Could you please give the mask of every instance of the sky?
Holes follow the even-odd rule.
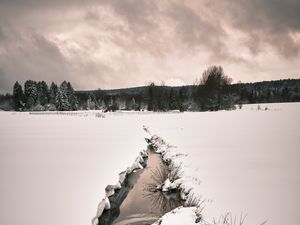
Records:
[[[0,0],[0,93],[12,92],[12,86],[17,81],[23,84],[27,79],[44,80],[49,83],[53,81],[59,84],[64,80],[70,81],[75,89],[80,90],[121,88],[146,85],[152,82],[170,85],[182,85],[195,83],[206,68],[212,65],[221,65],[234,82],[251,82],[290,78],[300,78],[300,0],[169,0],[22,0]]]

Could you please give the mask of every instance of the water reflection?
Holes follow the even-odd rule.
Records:
[[[98,225],[108,225],[113,224],[113,222],[120,214],[120,206],[128,194],[131,188],[131,187],[126,185],[122,185],[121,189],[115,191],[115,194],[112,196],[108,197],[110,202],[111,208],[108,210],[104,210],[102,214],[98,219]]]
[[[163,215],[164,214],[171,211],[173,209],[178,207],[179,206],[183,205],[183,201],[180,198],[180,194],[177,192],[169,193],[165,193],[159,190],[157,191],[148,190],[146,194],[145,192],[144,197],[149,198],[150,202],[151,202],[152,210],[157,209],[159,209],[161,214]]]
[[[161,184],[167,179],[168,175],[168,170],[165,164],[161,163],[159,163],[159,167],[156,167],[155,170],[152,170],[152,174],[151,179],[146,185],[145,183],[143,197],[149,199],[151,203],[152,209],[152,210],[157,209],[159,209],[162,215],[166,213],[179,206],[183,205],[183,201],[180,196],[180,194],[178,191],[168,192],[163,192],[156,187]]]

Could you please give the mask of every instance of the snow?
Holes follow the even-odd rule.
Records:
[[[203,200],[206,200],[203,215],[205,221],[212,221],[229,212],[238,217],[241,213],[248,214],[244,224],[262,224],[265,220],[269,224],[275,225],[286,224],[298,224],[298,204],[300,200],[300,177],[298,173],[300,166],[299,162],[300,156],[299,148],[300,142],[300,122],[300,103],[286,103],[284,104],[267,104],[268,110],[257,110],[257,105],[245,105],[242,110],[232,111],[196,113],[187,113],[160,118],[163,123],[156,121],[149,121],[149,126],[152,133],[162,137],[166,144],[177,146],[169,149],[164,145],[161,151],[166,151],[166,158],[170,158],[178,164],[184,165],[184,180],[179,181],[185,190],[192,189],[192,193],[201,196]],[[177,157],[178,152],[189,155]],[[261,105],[261,109],[266,108]]]
[[[111,118],[82,117],[59,115],[30,115],[26,113],[18,113],[0,112],[0,141],[1,145],[0,154],[0,177],[1,181],[0,190],[0,224],[23,224],[30,225],[41,224],[45,225],[90,224],[91,219],[95,216],[98,204],[105,195],[105,187],[109,184],[117,184],[119,178],[118,174],[132,164],[141,150],[145,149],[144,132],[137,118],[109,117]]]
[[[147,135],[141,126],[146,125],[152,133],[162,137],[168,146],[164,146],[162,150],[171,150],[164,156],[183,166],[184,176],[179,182],[187,190],[192,187],[192,193],[206,200],[202,218],[210,222],[229,211],[233,215],[248,214],[244,224],[260,224],[267,220],[267,224],[278,225],[285,224],[289,225],[298,224],[298,215],[300,198],[299,153],[300,139],[300,103],[285,103],[283,104],[262,104],[259,111],[257,105],[244,105],[242,110],[193,113],[110,113],[104,118],[93,116],[40,115],[30,115],[26,113],[18,113],[0,112],[0,119],[0,177],[1,181],[0,192],[0,224],[16,224],[21,223],[27,225],[42,224],[46,225],[89,224],[91,219],[95,215],[98,204],[105,195],[104,188],[109,184],[117,185],[119,173],[138,161],[137,154],[147,146],[144,139]],[[163,224],[193,224],[195,211],[190,208],[180,208],[185,213],[170,213],[167,220],[163,220]],[[173,220],[174,215],[177,219]]]
[[[196,221],[195,213],[194,212],[195,208],[192,207],[190,208],[179,207],[164,215],[160,220],[153,224],[154,225],[170,225],[174,224],[191,225],[198,224],[194,221]]]

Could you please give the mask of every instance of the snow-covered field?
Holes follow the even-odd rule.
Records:
[[[201,184],[195,187],[197,192],[207,199],[203,215],[206,220],[217,218],[228,211],[239,217],[240,213],[247,214],[245,224],[258,225],[266,220],[273,225],[294,225],[299,223],[298,218],[300,195],[300,162],[300,125],[300,103],[286,103],[284,104],[271,104],[261,106],[259,111],[257,105],[243,106],[242,110],[214,112],[163,114],[109,114],[104,118],[55,115],[30,115],[26,113],[18,113],[0,112],[0,139],[1,143],[0,154],[0,210],[0,224],[21,224],[29,225],[42,224],[46,225],[89,224],[96,211],[97,204],[104,195],[104,186],[117,182],[119,172],[127,168],[134,160],[138,152],[147,146],[143,139],[147,134],[141,129],[144,124],[153,132],[159,135],[170,144],[177,146],[176,151],[189,154],[184,158],[185,168],[187,173],[201,180]]]
[[[90,224],[91,219],[96,213],[97,205],[104,195],[104,189],[107,184],[116,184],[118,180],[118,174],[134,161],[139,151],[145,147],[144,134],[136,118],[115,117],[105,118],[56,115],[30,115],[26,113],[19,113],[15,114],[4,112],[0,112],[0,128],[0,178],[1,182],[0,189],[0,224],[51,225],[64,225],[71,224],[75,225]]]

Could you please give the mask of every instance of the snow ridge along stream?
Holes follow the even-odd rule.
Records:
[[[160,152],[155,152],[157,149],[155,144],[147,139],[149,145],[148,149],[140,152],[133,164],[124,171],[119,174],[119,182],[115,185],[108,185],[105,189],[106,194],[99,204],[98,207],[96,216],[92,219],[92,224],[103,225],[109,225],[113,224],[118,225],[148,225],[159,220],[160,217],[178,207],[183,205],[184,202],[179,192],[166,186],[166,181],[172,172],[162,159]],[[171,177],[170,180],[174,181]]]
[[[204,199],[198,188],[200,184],[200,180],[195,176],[193,174],[185,163],[185,159],[188,155],[179,152],[176,146],[169,145],[166,141],[159,136],[151,133],[148,127],[144,127],[144,130],[150,135],[150,139],[146,139],[149,145],[155,152],[160,154],[164,162],[168,167],[169,174],[163,183],[157,186],[157,188],[166,193],[179,192],[182,200],[182,205],[175,209],[167,213],[154,223],[151,225],[169,225],[178,224],[191,225],[195,224],[208,225],[243,225],[248,214],[241,213],[239,216],[235,216],[228,212],[212,220],[207,219],[205,216],[205,205],[212,200]],[[268,223],[267,221],[263,221],[260,225]]]
[[[143,126],[143,128],[149,136],[146,140],[148,144],[148,149],[140,152],[133,164],[124,171],[119,174],[119,182],[115,185],[108,185],[105,198],[99,203],[96,217],[93,218],[92,223],[96,225],[108,225],[112,224],[119,225],[150,225],[163,225],[180,224],[191,225],[195,224],[208,225],[243,225],[247,215],[242,213],[238,216],[235,216],[230,213],[226,213],[210,220],[205,217],[205,206],[212,200],[204,199],[198,188],[201,183],[199,179],[191,170],[186,163],[187,154],[180,153],[176,147],[169,144],[161,137],[151,133],[148,127]],[[160,198],[169,199],[162,204],[158,203]],[[150,197],[151,201],[143,200]],[[153,199],[156,203],[153,208]],[[263,221],[260,225],[268,221]],[[147,165],[149,160],[150,167]]]

